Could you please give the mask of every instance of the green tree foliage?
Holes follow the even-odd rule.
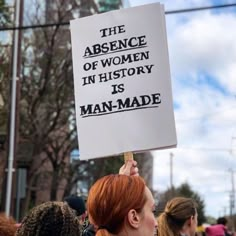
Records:
[[[216,224],[217,219],[214,217],[210,216],[206,216],[206,223],[211,224],[211,225]]]

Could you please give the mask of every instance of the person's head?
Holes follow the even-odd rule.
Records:
[[[60,202],[47,202],[33,208],[28,215],[24,217],[20,226],[16,233],[16,236],[62,236],[66,235],[69,236],[79,236],[80,230],[79,223],[75,215],[70,207],[66,203]]]
[[[83,198],[78,196],[72,195],[71,196],[67,196],[64,200],[69,206],[71,209],[75,211],[75,213],[79,220],[82,225],[87,214],[86,213],[86,208],[85,203]]]
[[[221,224],[225,226],[226,226],[227,222],[227,219],[224,217],[219,217],[217,220],[217,224]]]
[[[11,217],[7,217],[4,213],[1,213],[0,216],[0,236],[14,236],[16,231],[17,227],[15,220]]]
[[[198,217],[197,210],[197,204],[194,200],[190,198],[180,197],[176,197],[169,201],[166,205],[164,212],[159,215],[158,220],[158,236],[176,236],[182,234],[193,236],[195,235],[196,229],[198,223],[197,218]]]
[[[90,189],[87,201],[87,208],[90,221],[92,223],[96,226],[97,230],[96,236],[111,235],[118,235],[124,232],[130,236],[134,235],[139,236],[139,235],[146,236],[154,235],[157,224],[154,216],[155,204],[153,197],[150,191],[146,186],[144,180],[138,176],[129,176],[116,174],[118,175],[111,175],[105,176],[97,181]]]
[[[68,205],[74,210],[75,210],[77,216],[79,216],[83,215],[86,211],[85,203],[82,197],[72,195],[70,196],[65,197],[64,201],[67,202]]]

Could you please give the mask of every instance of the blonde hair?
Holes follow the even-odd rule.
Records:
[[[158,236],[179,236],[181,230],[183,226],[187,219],[188,219],[192,216],[195,216],[196,212],[197,204],[194,200],[190,198],[180,197],[176,197],[169,201],[166,205],[164,212],[159,215],[158,220]]]

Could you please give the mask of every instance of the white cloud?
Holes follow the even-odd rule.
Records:
[[[173,74],[179,76],[184,72],[190,75],[199,71],[208,73],[215,77],[219,83],[226,87],[226,89],[232,92],[236,91],[236,85],[235,81],[236,77],[236,43],[235,45],[236,31],[232,29],[236,28],[236,15],[228,15],[224,14],[216,15],[212,15],[207,12],[202,14],[201,17],[196,17],[175,28],[169,39],[170,58]]]
[[[154,158],[154,188],[160,191],[166,190],[170,185],[170,163],[169,156],[171,151],[174,155],[173,162],[173,180],[175,187],[187,181],[192,187],[196,191],[204,198],[206,206],[206,214],[218,217],[220,211],[223,215],[223,208],[227,208],[227,212],[229,215],[229,192],[232,188],[230,174],[228,170],[236,165],[236,158],[230,154],[232,142],[232,137],[236,135],[236,46],[235,42],[236,34],[236,14],[231,13],[225,9],[213,13],[210,11],[200,11],[182,14],[174,14],[166,15],[170,61],[174,102],[176,106],[175,113],[178,143],[178,147],[174,149],[158,151],[153,152]],[[160,1],[165,4],[165,10],[172,10],[214,5],[213,1],[197,0],[175,0]],[[148,1],[135,0],[130,1],[131,6],[157,1]]]
[[[230,153],[232,146],[232,137],[236,136],[236,46],[235,42],[236,36],[236,15],[229,9],[223,8],[216,11],[199,11],[180,14],[172,14],[166,15],[167,32],[172,82],[178,144],[177,149],[154,151],[154,189],[161,191],[166,190],[170,185],[170,152],[174,153],[173,164],[173,182],[176,187],[187,181],[204,199],[206,206],[206,214],[217,217],[224,213],[226,208],[229,215],[229,192],[232,188],[229,168],[236,167],[236,157]],[[166,11],[214,5],[215,1],[198,0],[168,0],[159,2],[164,3]],[[151,0],[130,0],[130,5],[134,6],[156,2]],[[230,3],[230,1],[218,2],[216,4]]]

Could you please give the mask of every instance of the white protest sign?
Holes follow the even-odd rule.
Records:
[[[76,114],[80,154],[81,160],[109,156],[123,153],[158,149],[176,146],[176,134],[174,118],[170,73],[164,14],[163,5],[156,3],[137,7],[119,10],[70,21],[71,30],[75,96]]]

